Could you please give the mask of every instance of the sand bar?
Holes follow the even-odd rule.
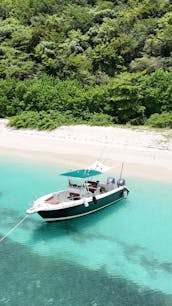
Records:
[[[50,132],[46,131],[39,131],[27,129],[16,130],[16,129],[7,127],[7,119],[0,119],[0,153],[5,154],[11,154],[50,163],[66,165],[73,169],[76,167],[86,167],[97,159],[113,167],[112,171],[116,174],[120,172],[121,163],[124,162],[124,175],[142,178],[164,181],[172,183],[172,131],[160,132],[146,130],[135,130],[127,128],[113,127],[91,127],[83,125],[77,126],[64,126]]]

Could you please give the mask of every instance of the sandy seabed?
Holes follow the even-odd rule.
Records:
[[[136,177],[164,181],[172,183],[172,131],[160,132],[147,130],[143,130],[115,127],[92,127],[84,125],[72,126],[64,126],[56,129],[50,132],[46,131],[39,131],[28,129],[16,129],[7,127],[8,120],[4,119],[0,119],[0,153],[11,155],[11,154],[41,161],[69,166],[70,169],[74,169],[77,167],[85,167],[97,160],[98,160],[112,167],[111,171],[116,174],[120,173],[121,164],[124,163],[124,176],[127,177],[131,176]]]

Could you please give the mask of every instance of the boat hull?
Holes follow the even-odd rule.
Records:
[[[97,211],[113,204],[114,204],[124,198],[125,198],[124,193],[125,191],[128,195],[128,190],[124,187],[123,189],[106,196],[96,199],[96,197],[93,197],[91,201],[86,201],[81,204],[74,206],[56,210],[46,210],[38,211],[37,213],[44,219],[49,222],[57,221],[61,221],[75,218],[84,216],[86,215]]]

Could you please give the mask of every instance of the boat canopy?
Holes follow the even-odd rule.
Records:
[[[88,169],[82,169],[73,171],[69,172],[63,173],[60,175],[69,177],[82,178],[86,178],[94,176],[101,174],[101,172],[96,170]]]
[[[87,168],[85,169],[74,170],[74,171],[63,173],[61,175],[70,177],[81,178],[86,178],[98,175],[109,170],[112,167],[107,166],[103,164],[98,161],[95,162]]]
[[[87,168],[89,169],[96,170],[101,172],[102,173],[103,173],[109,170],[110,169],[112,168],[106,165],[101,163],[102,162],[96,161]]]

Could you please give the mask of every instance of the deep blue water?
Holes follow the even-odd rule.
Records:
[[[47,305],[69,306],[117,306],[130,305],[153,306],[172,306],[172,203],[172,184],[128,178],[128,184],[131,191],[128,199],[94,214],[77,219],[58,223],[45,223],[38,215],[31,215],[7,238],[0,243],[0,306],[6,305],[13,306],[43,306]],[[47,165],[19,158],[12,159],[0,156],[0,238],[4,235],[25,216],[25,212],[32,200],[41,195],[60,189],[66,185],[66,179],[57,174],[66,169],[62,166]]]

